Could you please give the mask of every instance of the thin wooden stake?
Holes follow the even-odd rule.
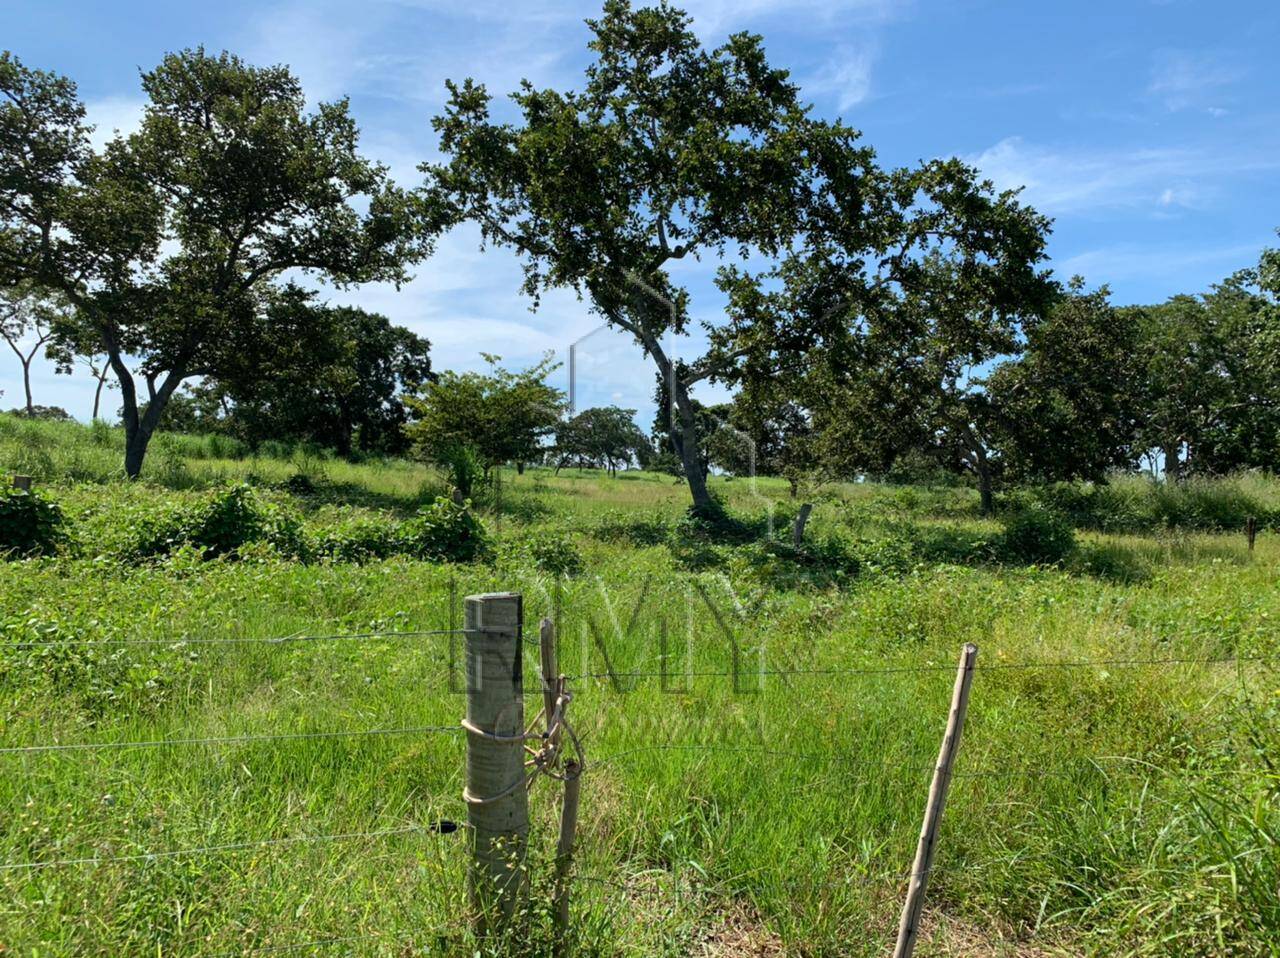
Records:
[[[555,955],[562,958],[570,953],[569,933],[571,870],[580,792],[581,767],[577,761],[569,760],[564,765],[565,784],[557,852],[554,891],[554,911],[556,931]]]
[[[1249,516],[1246,521],[1246,525],[1245,529],[1247,538],[1248,550],[1251,554],[1254,550],[1257,532],[1257,520],[1255,516]]]
[[[27,475],[13,475],[12,485],[14,489],[26,491],[30,492],[32,485],[32,477]]]
[[[952,773],[952,765],[959,748],[978,649],[976,645],[969,643],[963,647],[958,668],[947,726],[938,757],[902,914],[894,958],[911,958],[917,941],[925,895]]]
[[[540,660],[544,707],[545,728],[550,732],[558,691],[558,678],[557,655],[555,644],[555,629],[553,621],[549,618],[543,618],[540,623]]]
[[[465,800],[468,806],[473,858],[470,873],[470,888],[478,935],[482,937],[505,930],[514,916],[525,884],[524,856],[529,825],[523,742],[524,724],[521,638],[523,631],[521,595],[500,593],[466,597],[464,611],[467,739]]]

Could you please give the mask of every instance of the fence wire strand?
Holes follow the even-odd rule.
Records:
[[[0,748],[0,755],[108,750],[234,744],[257,742],[372,737],[441,733],[458,733],[462,730],[456,725],[433,725],[393,728],[383,728],[359,730],[341,730],[300,733],[274,733],[200,738],[131,741],[89,742],[61,744],[36,744]]]

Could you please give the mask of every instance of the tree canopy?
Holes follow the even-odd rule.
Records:
[[[489,373],[445,371],[433,380],[423,383],[415,394],[405,397],[412,420],[405,430],[419,456],[442,465],[451,462],[461,449],[472,450],[479,459],[487,476],[494,466],[509,462],[520,465],[542,459],[544,441],[555,431],[564,407],[564,394],[544,381],[556,365],[549,357],[527,369],[515,373],[501,367],[499,356],[484,354]]]
[[[492,242],[512,247],[525,263],[525,291],[535,299],[549,287],[579,290],[611,325],[632,334],[669,385],[676,426],[671,432],[697,508],[710,507],[691,387],[702,381],[734,382],[769,376],[815,349],[837,350],[854,329],[881,328],[913,307],[957,299],[988,312],[1023,306],[1043,250],[1044,221],[1007,194],[998,195],[958,161],[934,161],[912,169],[884,170],[850,127],[812,118],[787,73],[768,64],[760,37],[742,32],[709,51],[701,46],[685,14],[667,5],[635,9],[625,0],[607,0],[601,19],[589,21],[593,59],[577,91],[538,90],[527,84],[511,96],[521,119],[513,124],[493,120],[487,90],[472,81],[451,85],[446,111],[435,120],[446,162],[427,168],[431,193],[445,197]],[[723,259],[719,285],[732,304],[724,317],[704,322],[709,349],[684,364],[663,343],[690,330],[690,295],[670,271],[675,261],[702,256]],[[923,282],[926,253],[945,248],[955,263],[946,288]],[[791,298],[782,309],[765,290],[777,281],[787,285]],[[754,275],[745,268],[762,257],[773,265]]]
[[[308,113],[300,84],[286,67],[253,67],[231,54],[212,55],[199,48],[169,55],[141,79],[147,102],[139,130],[93,150],[83,106],[70,79],[26,67],[9,53],[0,57],[0,209],[0,287],[28,281],[61,292],[77,309],[59,334],[81,352],[105,352],[122,391],[126,473],[135,477],[166,404],[183,380],[198,376],[220,378],[279,339],[278,311],[270,308],[276,281],[287,273],[308,273],[338,284],[405,280],[407,267],[429,253],[434,221],[420,199],[393,186],[384,167],[359,155],[357,129],[345,101],[323,103]]]

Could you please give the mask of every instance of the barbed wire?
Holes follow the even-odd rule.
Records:
[[[23,650],[30,649],[145,646],[158,647],[249,645],[282,645],[296,643],[314,643],[348,641],[369,641],[386,638],[410,638],[465,634],[463,629],[442,629],[438,630],[394,630],[323,634],[303,634],[269,637],[175,637],[151,639],[67,639],[28,641],[22,640],[4,643],[2,648]]]
[[[632,678],[662,678],[677,680],[686,678],[725,677],[832,675],[879,675],[940,672],[955,674],[956,665],[929,665],[881,667],[844,667],[718,670],[675,670],[579,673],[566,676],[573,681],[616,680]],[[981,663],[975,666],[976,672],[1022,669],[1026,670],[1056,668],[1069,669],[1107,667],[1156,667],[1182,665],[1211,666],[1266,663],[1280,665],[1280,656],[1232,656],[1213,658],[1183,658],[1175,657],[1140,659],[1135,658]]]
[[[162,850],[115,856],[90,856],[30,862],[0,862],[0,872],[15,871],[31,871],[59,867],[91,866],[164,860],[190,856],[250,850],[300,844],[319,844],[364,839],[376,839],[416,833],[431,833],[446,834],[452,832],[435,823],[431,825],[416,824],[378,830],[305,836],[288,836],[279,838]]]
[[[130,741],[88,742],[61,744],[38,744],[6,747],[0,748],[0,755],[165,747],[233,744],[266,741],[276,741],[442,733],[459,733],[462,729],[456,725],[433,725],[393,728],[382,728],[358,730],[340,730],[298,733],[275,733],[197,738]]]

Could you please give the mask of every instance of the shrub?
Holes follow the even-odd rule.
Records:
[[[1033,502],[1007,516],[1004,521],[1005,527],[998,544],[998,550],[1002,557],[1023,562],[1048,565],[1057,564],[1065,560],[1076,548],[1075,532],[1065,516],[1037,502]]]
[[[361,562],[386,558],[406,551],[405,537],[399,525],[384,520],[362,516],[326,529],[317,535],[313,550],[317,555],[339,562]]]
[[[139,523],[139,534],[125,556],[136,561],[169,554],[184,546],[197,550],[204,559],[235,555],[251,543],[263,543],[286,555],[304,557],[309,553],[298,519],[274,504],[263,502],[248,485],[242,483],[217,491],[194,505],[179,508],[158,516],[146,517]]]
[[[543,528],[511,536],[503,544],[502,551],[505,556],[519,566],[530,567],[557,577],[571,577],[580,574],[584,568],[583,556],[571,537],[565,532]]]
[[[685,541],[696,540],[719,543],[742,544],[763,538],[766,524],[761,520],[745,519],[733,514],[719,500],[712,500],[711,504],[705,508],[690,507],[674,528],[674,537]]]
[[[65,540],[64,520],[60,505],[36,493],[11,488],[0,493],[0,557],[46,555],[54,554]]]
[[[484,557],[488,552],[489,546],[487,533],[481,520],[471,511],[469,502],[460,505],[447,498],[437,497],[433,504],[421,508],[415,517],[403,524],[401,532],[406,548],[414,555],[425,558],[447,561],[469,562]]]

